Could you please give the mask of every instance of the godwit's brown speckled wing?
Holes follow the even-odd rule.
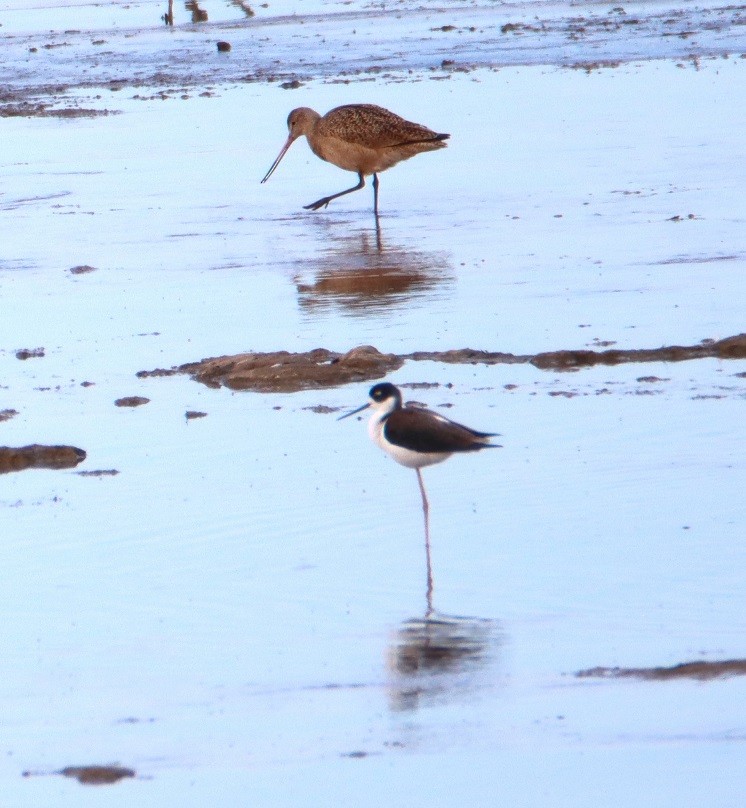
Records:
[[[385,420],[384,427],[385,438],[394,445],[417,452],[430,453],[442,452],[447,453],[470,451],[496,446],[488,442],[493,433],[478,432],[431,411],[415,407],[407,407],[393,411]]]
[[[353,104],[334,108],[319,120],[315,128],[318,136],[334,137],[348,142],[375,149],[399,146],[405,144],[445,140],[449,135],[440,134],[422,125],[410,122],[379,106],[368,104]]]

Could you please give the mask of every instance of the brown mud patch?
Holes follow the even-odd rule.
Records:
[[[19,101],[19,102],[0,105],[0,118],[7,117],[35,117],[72,118],[91,118],[116,114],[116,111],[74,107],[60,108],[53,107],[46,103]]]
[[[399,368],[407,361],[434,361],[450,364],[531,364],[542,370],[571,371],[595,365],[615,365],[628,363],[677,362],[703,358],[746,359],[746,333],[718,340],[704,340],[699,344],[687,346],[666,346],[650,349],[562,350],[526,355],[465,349],[442,351],[420,351],[408,354],[384,354],[371,346],[360,346],[345,353],[339,353],[320,348],[304,353],[281,351],[265,353],[248,353],[206,359],[172,368],[138,372],[137,377],[165,376],[183,373],[208,386],[259,392],[295,392],[307,389],[331,388],[344,384],[378,379]],[[640,377],[652,381],[655,377]]]
[[[371,346],[361,346],[344,353],[337,353],[322,348],[303,353],[294,353],[283,351],[264,353],[250,353],[206,359],[199,362],[185,364],[170,370],[140,371],[138,377],[170,375],[178,373],[187,373],[194,379],[214,389],[222,386],[235,390],[252,390],[258,392],[295,392],[308,389],[329,388],[343,384],[380,378],[403,365],[405,359],[391,354],[383,354]]]
[[[18,411],[14,409],[4,409],[0,411],[0,422],[9,420],[15,416],[18,415]]]
[[[49,446],[35,444],[19,448],[5,447],[0,447],[0,474],[24,470],[30,468],[64,469],[73,468],[86,458],[86,452],[76,447],[63,445]]]
[[[135,408],[146,404],[150,402],[150,399],[142,396],[127,396],[115,400],[114,404],[118,407],[124,407]]]
[[[510,364],[529,363],[542,370],[572,370],[599,365],[609,366],[630,363],[675,362],[706,358],[733,359],[746,359],[746,332],[719,340],[707,339],[698,344],[686,346],[675,345],[646,349],[569,350],[565,349],[529,355],[522,355],[466,349],[442,352],[416,352],[403,358],[416,360],[430,360],[451,363],[492,364]]]
[[[15,355],[18,360],[24,361],[33,358],[43,358],[45,355],[45,349],[41,346],[40,348],[30,349],[25,348],[17,350]]]
[[[86,765],[82,766],[69,766],[51,773],[75,779],[83,785],[106,785],[113,784],[122,779],[136,777],[136,772],[132,769],[116,765]],[[23,771],[23,777],[44,776],[49,773]]]
[[[576,672],[575,676],[579,678],[631,678],[652,681],[668,681],[678,679],[693,679],[704,681],[742,675],[746,675],[746,658],[720,661],[699,661],[682,663],[669,667],[635,668],[605,667],[597,667]]]
[[[76,779],[82,784],[93,785],[113,784],[124,778],[132,778],[136,776],[136,771],[125,767],[110,765],[89,765],[87,766],[71,766],[60,770],[59,774]]]

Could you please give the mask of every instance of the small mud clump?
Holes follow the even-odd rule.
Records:
[[[89,765],[87,766],[69,766],[59,771],[60,775],[76,779],[82,784],[89,785],[105,785],[115,783],[124,778],[133,778],[137,775],[134,770],[124,767],[113,765]]]
[[[40,348],[30,349],[25,348],[17,350],[15,355],[17,359],[24,361],[33,358],[43,358],[45,355],[45,349],[41,346]]]
[[[86,458],[86,452],[76,447],[63,445],[49,446],[35,444],[19,448],[7,447],[0,447],[0,474],[24,470],[30,468],[64,469],[73,468]]]
[[[132,778],[136,777],[136,772],[132,769],[116,765],[86,765],[82,766],[69,766],[55,772],[40,772],[24,771],[22,777],[45,776],[51,774],[60,775],[78,780],[79,783],[86,785],[106,785],[113,784],[124,778]]]
[[[144,405],[150,402],[150,399],[142,396],[129,396],[117,399],[114,403],[116,407],[128,407],[132,408]]]

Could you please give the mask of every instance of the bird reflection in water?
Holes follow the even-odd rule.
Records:
[[[209,17],[208,12],[200,7],[198,0],[185,0],[184,5],[185,9],[190,13],[191,21],[194,24],[208,22]],[[244,13],[246,17],[253,17],[255,13],[248,3],[243,0],[230,0],[231,4],[237,7]],[[167,0],[167,9],[161,18],[166,25],[173,26],[174,22],[173,0]]]
[[[415,710],[425,702],[451,699],[477,690],[485,678],[479,675],[495,661],[497,649],[501,643],[501,635],[497,622],[487,619],[427,613],[424,618],[414,618],[404,621],[399,628],[389,648],[390,698],[392,709],[399,711]]]
[[[198,0],[185,0],[184,5],[185,9],[190,13],[191,18],[191,22],[195,24],[208,21],[208,12],[199,7]],[[161,16],[166,25],[174,26],[174,17],[173,0],[168,0],[166,13]]]
[[[472,692],[480,687],[480,674],[496,662],[498,650],[504,640],[499,621],[484,618],[446,615],[436,612],[433,605],[434,583],[429,542],[426,537],[426,610],[424,616],[406,619],[398,629],[389,648],[388,666],[392,676],[390,684],[390,697],[392,709],[399,711],[415,710],[425,702],[449,700]]]
[[[366,315],[409,303],[415,298],[431,299],[434,294],[447,292],[453,283],[452,269],[447,253],[412,250],[384,245],[379,229],[340,234],[337,229],[325,228],[323,243],[330,245],[313,260],[303,259],[302,272],[295,279],[301,308],[308,313],[321,313],[337,307],[352,315]]]
[[[208,12],[200,7],[197,0],[188,0],[185,3],[185,8],[191,13],[191,22],[193,23],[208,22]]]

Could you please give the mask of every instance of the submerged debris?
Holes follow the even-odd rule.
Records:
[[[76,447],[63,445],[49,446],[35,444],[17,448],[11,447],[0,447],[0,474],[34,468],[62,469],[75,467],[86,458],[86,452]]]

